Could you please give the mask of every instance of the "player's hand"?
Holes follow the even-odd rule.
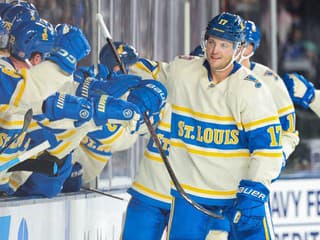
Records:
[[[166,101],[167,97],[167,91],[164,85],[158,81],[156,80],[143,80],[138,86],[138,87],[132,90],[128,96],[127,100],[130,102],[134,103],[135,105],[139,107],[140,111],[143,113],[147,112],[149,116],[156,115],[160,114],[161,109],[165,106]]]
[[[112,77],[107,81],[101,81],[94,78],[87,77],[79,86],[76,91],[76,95],[88,98],[94,97],[96,98],[102,95],[108,95],[113,97],[118,98],[125,94],[130,89],[138,86],[142,78],[134,75],[117,75]]]
[[[59,65],[61,69],[70,74],[71,74],[75,71],[77,62],[83,58],[88,55],[91,50],[90,44],[89,43],[85,36],[79,28],[65,24],[61,24],[56,27],[57,33],[54,43],[53,50],[48,58],[48,59],[53,61]]]
[[[108,122],[118,124],[120,124],[131,132],[139,131],[140,124],[142,117],[141,113],[138,107],[131,103],[124,100],[118,99],[106,95],[102,95],[98,98],[93,98],[94,110],[94,115],[93,117],[96,125],[99,126],[104,125]]]
[[[263,224],[263,220],[266,216],[265,205],[267,203],[269,195],[269,190],[261,183],[248,180],[241,180],[239,185],[239,189],[236,200],[235,199],[235,204],[231,210],[231,222],[235,227],[237,229],[244,231],[249,230],[253,230],[262,226]]]
[[[287,88],[291,98],[293,102],[301,106],[306,109],[308,109],[309,105],[312,101],[314,97],[315,93],[315,89],[313,84],[302,76],[302,75],[296,73],[292,73],[290,74],[285,74],[283,77],[284,82]]]
[[[76,120],[74,124],[77,127],[88,121],[92,119],[93,114],[93,110],[92,103],[88,100],[84,98],[80,97],[73,96],[68,94],[57,93],[50,96],[44,101],[43,108],[43,112],[48,119],[52,121],[59,120],[65,118]]]

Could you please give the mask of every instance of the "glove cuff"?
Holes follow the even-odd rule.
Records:
[[[65,50],[61,48],[62,49],[55,49],[50,55],[47,59],[52,61],[56,63],[61,69],[71,75],[75,71],[77,62],[75,58],[66,51]]]
[[[245,197],[251,199],[255,201],[264,202],[268,201],[269,193],[269,191],[265,185],[259,182],[257,182],[249,180],[241,180],[239,186],[237,197]]]

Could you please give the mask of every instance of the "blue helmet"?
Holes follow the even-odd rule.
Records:
[[[132,46],[126,43],[122,42],[114,42],[115,47],[119,55],[120,59],[122,63],[126,68],[133,64],[137,62],[139,58],[136,49]],[[99,56],[100,63],[106,65],[110,71],[118,64],[114,55],[113,54],[112,50],[108,43],[104,45],[100,51]]]
[[[6,10],[12,7],[12,4],[8,3],[0,3],[0,16],[2,17]]]
[[[24,21],[14,25],[10,33],[9,38],[9,43],[8,45],[10,54],[21,60],[31,59],[33,53],[40,53],[44,59],[46,55],[50,53],[52,49],[55,36],[55,32],[53,28],[47,26],[39,21]]]
[[[244,41],[244,29],[245,27],[244,22],[240,16],[226,12],[223,12],[218,15],[211,20],[208,24],[205,34],[205,39],[207,39],[211,35],[219,38],[228,40],[233,42],[237,42],[240,43]]]
[[[26,4],[19,3],[14,5],[13,5],[4,11],[3,15],[2,16],[3,20],[5,21],[9,32],[12,26],[12,25],[21,21],[38,21],[40,18],[38,13],[37,10],[30,5]]]
[[[9,33],[5,23],[0,16],[0,49],[3,49],[7,47],[9,37]]]
[[[250,21],[246,20],[248,21],[245,21],[245,42],[253,45],[254,47],[254,52],[259,47],[261,39],[261,34],[258,27],[256,26],[254,22]]]
[[[204,56],[205,52],[204,53],[203,49],[201,45],[199,45],[189,54],[192,56],[200,56],[200,57]]]

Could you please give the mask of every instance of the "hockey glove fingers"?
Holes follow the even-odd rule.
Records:
[[[94,77],[94,67],[93,65],[89,67],[85,66],[77,68],[74,73],[73,76],[74,81],[79,82],[77,83],[82,84],[87,77]]]
[[[139,130],[141,118],[142,116],[138,108],[133,104],[129,102],[106,95],[102,95],[98,98],[93,98],[94,108],[94,121],[97,126],[104,125],[108,122],[118,124],[120,124],[131,132]]]
[[[105,94],[118,98],[122,96],[128,91],[133,88],[138,87],[142,79],[138,76],[134,75],[126,75],[122,74],[120,75],[113,75],[107,82],[108,84],[105,89]]]
[[[80,84],[76,91],[76,95],[87,98],[95,97],[96,99],[102,95],[108,95],[116,98],[120,97],[124,94],[130,89],[139,85],[141,78],[137,76],[131,75],[119,75],[117,76],[113,76],[110,80],[106,81],[101,81],[94,78],[88,77]]]
[[[106,80],[109,74],[109,71],[106,66],[102,65],[103,64],[98,64],[96,68],[93,64],[89,67],[81,67],[77,68],[73,75],[74,81],[79,82],[77,83],[82,84],[87,77],[92,77],[102,81]]]
[[[92,103],[84,98],[61,93],[56,93],[56,94],[49,96],[45,101],[43,105],[43,112],[49,120],[53,121],[58,120],[65,118],[76,120],[75,125],[77,127],[88,121],[92,118],[93,114]]]
[[[88,55],[91,50],[90,44],[89,43],[85,36],[80,29],[74,26],[70,26],[66,24],[62,24],[57,27],[57,35],[55,39],[53,49],[48,59],[54,62],[59,65],[62,70],[70,74],[71,74],[75,71],[77,62],[83,58]]]
[[[241,180],[239,187],[235,204],[231,210],[231,221],[234,226],[238,229],[242,231],[251,230],[261,227],[263,224],[263,220],[266,216],[265,203],[266,205],[268,200],[269,194],[269,190],[261,183],[248,180]]]
[[[66,192],[64,193],[71,192],[76,192],[80,191],[82,185],[82,181],[83,169],[81,164],[77,162],[76,161],[73,165],[71,173],[64,183],[63,186],[62,192]]]
[[[142,80],[138,87],[132,90],[131,91],[127,99],[128,101],[133,103],[137,106],[138,106],[140,110],[142,113],[147,112],[149,113],[149,116],[159,114],[161,110],[164,106],[166,102],[167,96],[167,91],[164,85],[158,81],[154,80]]]
[[[293,102],[301,106],[306,109],[308,109],[311,102],[314,97],[315,93],[315,89],[313,84],[306,79],[301,75],[296,73],[292,73],[290,74],[285,74],[283,77],[284,82],[292,99]]]

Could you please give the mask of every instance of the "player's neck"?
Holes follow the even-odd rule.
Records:
[[[22,68],[29,68],[28,64],[25,63],[25,62],[18,59],[12,56],[9,56],[9,58],[14,66],[14,67],[16,70],[20,70]]]
[[[228,68],[223,71],[211,71],[211,76],[212,82],[216,84],[221,82],[228,77],[231,72],[233,68],[234,64],[231,64]]]

